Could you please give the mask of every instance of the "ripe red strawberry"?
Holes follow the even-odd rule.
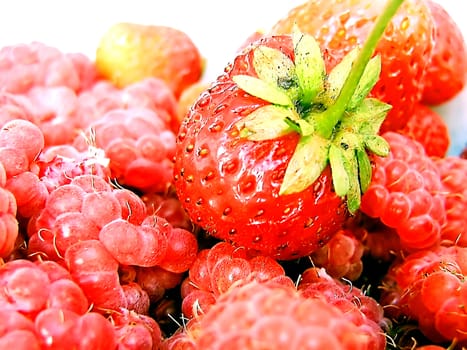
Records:
[[[380,64],[378,55],[372,58],[365,69],[373,48],[366,46],[364,50],[355,50],[330,72],[325,72],[325,63],[316,41],[310,36],[297,31],[290,35],[265,37],[240,53],[222,75],[198,99],[190,110],[178,133],[174,177],[178,196],[188,212],[193,222],[217,237],[279,259],[292,259],[307,255],[325,244],[359,206],[361,192],[365,190],[372,175],[367,150],[382,155],[388,154],[387,143],[376,134],[390,106],[374,99],[364,99],[378,78]],[[350,75],[346,88],[339,94],[349,71]]]
[[[417,103],[414,108],[412,114],[408,119],[407,123],[404,128],[400,130],[400,133],[404,134],[421,143],[424,147],[426,154],[433,157],[443,157],[446,155],[450,145],[450,136],[447,124],[443,117],[430,107],[420,103]]]
[[[238,46],[237,52],[239,52],[246,48],[251,44],[260,39],[264,36],[265,33],[261,30],[256,30],[249,35],[239,47]]]
[[[431,105],[438,105],[447,102],[456,96],[465,87],[467,80],[467,46],[460,28],[440,2],[431,0],[426,1],[434,20],[435,36],[433,51],[431,59],[427,67],[423,81],[424,85],[422,97],[422,102]]]
[[[372,95],[393,106],[381,128],[382,131],[397,130],[403,127],[411,113],[414,103],[420,100],[423,88],[422,79],[426,67],[430,60],[433,43],[433,21],[430,10],[424,0],[406,0],[388,26],[375,51],[380,54],[382,59],[381,77],[371,92]],[[334,58],[334,62],[339,62],[345,54],[355,47],[363,44],[374,22],[384,6],[386,1],[361,0],[327,1],[309,0],[290,10],[288,14],[273,26],[272,33],[277,34],[290,33],[295,25],[302,31],[315,37],[320,45],[324,49]],[[333,64],[332,60],[329,65]]]

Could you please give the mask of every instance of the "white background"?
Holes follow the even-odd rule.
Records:
[[[184,31],[190,36],[206,59],[206,73],[204,79],[214,79],[231,58],[236,50],[250,34],[259,29],[268,29],[291,8],[306,0],[200,0],[196,1],[184,0],[93,0],[72,1],[62,0],[2,0],[0,4],[0,46],[39,41],[67,52],[83,52],[93,59],[100,37],[114,23],[123,21],[136,22],[146,24],[169,25]],[[450,127],[452,139],[450,154],[457,154],[467,141],[467,88],[460,95],[448,104],[438,109],[446,119]],[[464,0],[438,0],[457,22],[467,39],[467,24],[465,20]]]

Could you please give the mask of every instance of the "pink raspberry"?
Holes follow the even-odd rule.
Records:
[[[443,188],[442,192],[445,197],[446,222],[441,229],[441,239],[460,246],[467,246],[467,218],[466,214],[467,210],[467,159],[453,156],[438,159],[434,162],[440,171]]]
[[[173,165],[172,161],[175,151],[175,133],[169,129],[163,118],[159,113],[154,110],[143,107],[133,107],[126,109],[112,109],[96,120],[87,127],[85,138],[82,134],[76,138],[74,144],[81,152],[88,147],[88,140],[94,140],[96,147],[104,150],[106,157],[110,159],[111,174],[120,184],[146,192],[166,192],[172,183]]]
[[[81,86],[80,75],[73,61],[58,49],[39,42],[34,42],[27,44],[21,44],[4,47],[0,49],[0,60],[2,63],[0,66],[0,85],[4,91],[15,93],[25,93],[32,88],[36,86],[51,87],[65,86],[75,91],[79,90]]]
[[[435,245],[440,242],[441,228],[446,220],[445,199],[442,193],[443,188],[439,172],[433,160],[426,154],[422,145],[416,141],[404,135],[393,132],[388,132],[382,135],[390,145],[390,154],[386,157],[373,157],[374,174],[369,187],[362,198],[361,211],[368,216],[380,219],[383,224],[395,229],[401,240],[402,247],[409,250],[423,249]]]
[[[247,281],[233,286],[229,291],[221,295],[213,306],[205,313],[191,320],[185,327],[183,331],[166,340],[163,349],[178,349],[183,348],[200,350],[221,349],[265,349],[274,344],[275,348],[282,349],[316,348],[323,349],[384,349],[386,344],[384,335],[378,327],[374,328],[368,327],[366,323],[360,323],[345,316],[345,312],[333,305],[318,298],[307,298],[297,292],[293,284],[277,284],[272,281],[261,283],[254,281]]]

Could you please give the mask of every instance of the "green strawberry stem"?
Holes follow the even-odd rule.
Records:
[[[381,68],[381,56],[372,57],[379,40],[403,0],[389,0],[362,48],[353,49],[329,72],[325,72],[325,62],[319,46],[315,39],[296,28],[292,34],[293,48],[295,56],[295,61],[280,50],[261,45],[254,49],[253,63],[257,76],[245,75],[237,75],[231,78],[242,90],[271,103],[255,110],[237,122],[240,137],[259,142],[280,137],[292,132],[298,133],[300,137],[295,150],[289,161],[278,195],[286,195],[303,191],[316,181],[329,164],[331,170],[333,186],[336,194],[342,198],[346,197],[347,207],[350,213],[354,213],[360,208],[361,194],[365,192],[371,182],[372,172],[368,151],[379,156],[386,156],[389,152],[389,144],[378,134],[381,124],[392,106],[367,96],[378,80]]]
[[[336,125],[341,119],[355,91],[369,61],[374,52],[376,47],[388,24],[391,20],[404,0],[389,0],[386,6],[381,14],[378,18],[371,32],[365,42],[356,59],[348,76],[345,81],[341,91],[335,103],[329,107],[326,111],[316,118],[317,128],[323,137],[330,138]]]

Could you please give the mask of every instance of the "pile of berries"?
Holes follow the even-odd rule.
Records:
[[[460,349],[467,346],[467,287],[463,287],[467,272],[467,155],[448,155],[450,136],[445,120],[433,107],[449,102],[463,90],[467,80],[467,47],[459,27],[441,6],[431,0],[407,0],[390,16],[381,3],[364,0],[322,1],[310,0],[284,14],[269,31],[250,35],[214,82],[203,81],[203,57],[187,34],[169,27],[119,23],[102,37],[94,60],[78,53],[66,53],[42,43],[21,44],[0,48],[0,319],[0,348],[26,350],[91,349],[95,350],[324,349]],[[380,13],[387,18],[384,33],[365,61],[365,43]],[[353,73],[361,66],[360,77]]]

